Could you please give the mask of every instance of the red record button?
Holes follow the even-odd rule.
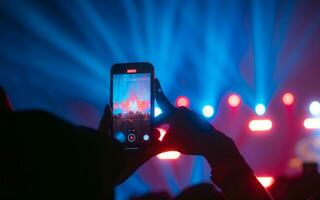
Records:
[[[129,134],[128,137],[127,137],[129,142],[134,142],[136,138],[137,137],[133,134]]]

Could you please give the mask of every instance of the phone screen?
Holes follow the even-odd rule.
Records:
[[[112,98],[113,112],[113,134],[120,142],[125,143],[135,143],[148,142],[150,137],[151,129],[151,73],[135,73],[133,74],[113,74],[113,94]]]

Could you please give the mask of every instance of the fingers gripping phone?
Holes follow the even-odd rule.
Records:
[[[152,119],[154,115],[154,94],[153,89],[154,69],[151,63],[121,63],[119,64],[113,64],[111,71],[111,86],[110,99],[112,110],[112,129],[111,134],[120,142],[124,145],[125,149],[136,149],[149,142],[152,135]]]

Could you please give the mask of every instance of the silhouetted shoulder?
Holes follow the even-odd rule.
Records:
[[[22,196],[27,196],[33,199],[41,199],[42,195],[50,194],[55,195],[51,198],[60,199],[73,198],[97,199],[104,197],[111,197],[112,195],[114,177],[117,171],[120,160],[120,148],[109,138],[100,136],[97,131],[87,128],[79,128],[50,113],[43,111],[33,110],[35,111],[24,111],[5,114],[1,115],[0,123],[1,173],[2,180],[1,185],[5,186],[7,192],[13,194]],[[4,197],[1,193],[0,197]]]

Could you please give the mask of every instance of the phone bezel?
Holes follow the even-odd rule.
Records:
[[[151,104],[150,113],[150,117],[151,121],[150,126],[150,134],[152,134],[153,126],[152,122],[154,117],[154,68],[152,64],[147,62],[136,62],[134,63],[119,63],[112,65],[111,71],[110,86],[110,103],[112,112],[113,114],[113,75],[116,74],[133,74],[146,73],[150,73],[150,86],[151,96],[150,102],[151,100],[150,106]],[[141,142],[135,143],[130,143],[126,142],[125,144],[124,142],[124,148],[127,149],[139,149],[139,145],[140,146],[146,143],[140,143]],[[128,73],[127,70],[130,69],[136,69],[136,73]],[[110,133],[112,137],[113,135],[113,117],[112,120],[111,127],[111,131]],[[150,139],[149,142],[145,142],[147,143],[151,142],[150,141]]]

